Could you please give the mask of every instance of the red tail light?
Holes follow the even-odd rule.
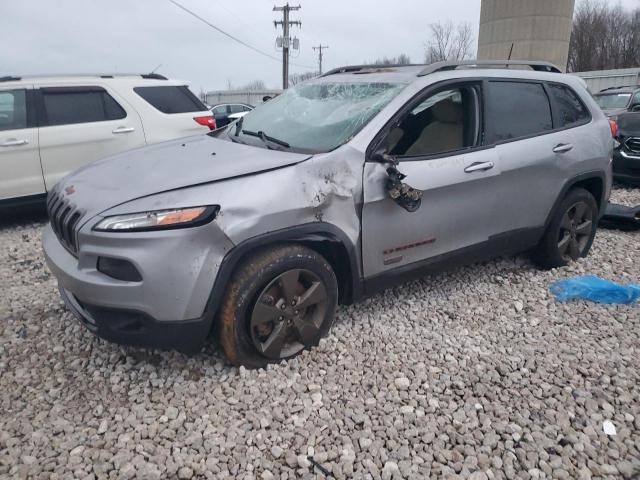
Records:
[[[215,119],[213,116],[202,116],[200,117],[194,117],[194,120],[199,124],[204,126],[208,126],[211,130],[215,130],[217,127]]]
[[[609,119],[609,120],[611,131],[612,136],[614,139],[618,137],[619,129],[616,121],[612,119]]]

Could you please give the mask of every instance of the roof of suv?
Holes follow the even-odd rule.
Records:
[[[427,75],[464,69],[469,70],[481,70],[494,69],[503,71],[512,67],[527,67],[535,72],[562,73],[560,69],[551,63],[543,62],[511,60],[473,60],[471,61],[438,62],[427,65],[359,65],[340,67],[325,73],[321,78],[331,77],[341,75],[366,75],[367,79],[402,82],[409,83]],[[515,71],[522,72],[522,70],[511,70]]]
[[[9,75],[0,77],[0,82],[5,82],[27,80],[37,79],[38,80],[47,80],[51,79],[60,80],[83,78],[112,78],[129,77],[159,80],[169,80],[165,76],[155,73],[144,74],[128,73],[84,73],[82,74],[53,74],[31,75],[15,76]]]
[[[31,84],[71,85],[75,85],[80,82],[90,84],[109,82],[114,82],[136,86],[151,85],[187,85],[190,83],[182,80],[170,79],[162,75],[154,73],[147,74],[123,73],[89,73],[85,74],[67,74],[12,76],[0,76],[0,87],[4,86],[9,87]]]

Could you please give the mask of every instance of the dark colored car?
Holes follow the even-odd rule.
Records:
[[[619,114],[627,112],[640,112],[640,85],[634,86],[624,86],[607,88],[594,95],[596,101],[607,116],[615,118]]]
[[[254,109],[251,105],[239,103],[229,103],[227,104],[219,104],[212,107],[211,110],[215,118],[217,129],[222,129],[238,118]]]
[[[617,139],[620,145],[614,149],[613,158],[613,168],[614,178],[619,181],[640,185],[640,113],[632,112],[628,112],[617,115],[618,133]]]

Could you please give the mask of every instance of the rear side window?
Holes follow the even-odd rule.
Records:
[[[126,117],[126,112],[104,89],[91,87],[78,89],[63,87],[59,88],[45,88],[41,89],[47,123],[50,126],[98,122],[122,119]]]
[[[237,104],[235,105],[230,105],[230,112],[231,114],[235,113],[239,113],[243,112],[248,111],[248,108],[243,105]]]
[[[218,106],[216,107],[212,110],[215,116],[216,115],[226,115],[228,112],[228,106],[226,105],[221,105],[223,106]]]
[[[20,129],[27,128],[27,117],[26,90],[22,89],[10,90],[0,91],[0,131]]]
[[[572,90],[565,86],[556,84],[549,84],[548,87],[557,109],[558,116],[556,128],[566,128],[584,123],[590,120],[590,113],[577,96]]]
[[[134,90],[137,94],[159,111],[166,114],[175,114],[191,112],[199,112],[207,110],[206,106],[185,86],[151,86],[147,87],[135,87]]]
[[[553,129],[551,110],[549,100],[542,85],[537,83],[492,81],[488,83],[487,130],[487,142],[492,143],[510,140],[540,134]]]

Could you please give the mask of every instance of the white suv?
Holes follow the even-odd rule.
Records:
[[[81,166],[110,155],[145,145],[206,132],[215,129],[215,120],[204,104],[188,89],[184,82],[172,81],[158,74],[143,75],[112,75],[45,77],[0,77],[0,207],[41,201],[49,190],[65,175]]]

